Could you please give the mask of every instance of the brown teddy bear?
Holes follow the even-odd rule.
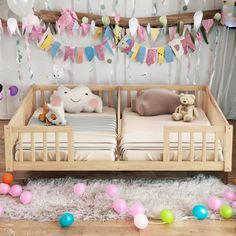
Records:
[[[49,112],[49,108],[47,104],[45,104],[43,108],[43,110],[41,114],[39,114],[38,118],[40,121],[46,123],[44,124],[48,126],[52,124],[49,120],[48,121],[47,115]],[[52,120],[56,120],[57,118],[55,114],[52,114],[51,117]]]
[[[194,107],[195,97],[194,95],[190,94],[185,94],[181,93],[180,95],[180,99],[181,105],[176,108],[174,113],[172,115],[173,120],[177,121],[182,120],[186,122],[190,122],[194,120],[194,119],[198,117],[198,112],[196,108]]]

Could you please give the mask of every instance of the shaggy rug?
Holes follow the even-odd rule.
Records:
[[[136,180],[125,180],[121,179],[103,180],[89,180],[72,178],[46,179],[30,180],[24,188],[32,192],[33,196],[32,203],[28,205],[23,205],[19,202],[19,198],[13,198],[9,196],[0,196],[0,204],[5,208],[4,218],[33,220],[44,221],[48,221],[57,220],[60,215],[65,212],[71,212],[77,220],[104,221],[108,220],[125,219],[130,218],[129,214],[120,215],[116,214],[112,208],[113,200],[107,197],[105,193],[105,186],[110,183],[116,184],[119,188],[119,193],[118,197],[126,200],[129,206],[136,201],[141,202],[145,207],[147,216],[151,218],[158,219],[159,213],[162,209],[171,209],[175,214],[177,221],[191,215],[191,210],[194,205],[198,204],[202,204],[206,205],[208,196],[222,196],[223,191],[230,188],[236,190],[235,186],[224,185],[218,178],[200,175],[193,178],[170,180],[159,179],[153,180],[146,179]],[[74,194],[73,189],[74,184],[80,182],[87,184],[86,190],[82,197],[78,197]],[[218,218],[215,214],[211,213],[209,218]]]

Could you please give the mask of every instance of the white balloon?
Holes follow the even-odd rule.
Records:
[[[34,0],[7,0],[8,5],[11,11],[15,13],[16,15],[21,16],[19,17],[25,16],[31,12],[32,12],[32,9],[34,4]]]
[[[7,20],[7,24],[8,30],[11,35],[15,33],[18,27],[17,22],[15,18],[10,18]]]
[[[144,214],[140,213],[136,215],[135,214],[134,221],[134,225],[139,229],[145,229],[148,225],[148,219]]]
[[[203,12],[201,11],[197,11],[194,15],[194,30],[197,31],[198,31],[199,27],[200,28],[203,16]]]
[[[137,19],[133,17],[133,19],[132,17],[129,21],[129,29],[132,36],[134,36],[138,28],[139,24],[138,20]]]

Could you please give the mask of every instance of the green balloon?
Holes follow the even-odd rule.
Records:
[[[174,222],[175,218],[174,213],[170,210],[165,209],[161,211],[160,214],[160,219],[164,222],[170,224],[173,222]]]
[[[220,213],[221,217],[227,219],[231,218],[234,214],[234,212],[232,208],[233,207],[231,207],[228,205],[223,205],[220,209]]]

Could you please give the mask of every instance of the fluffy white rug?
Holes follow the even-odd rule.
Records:
[[[161,179],[151,180],[146,179],[138,180],[122,180],[118,179],[108,180],[88,180],[71,178],[30,180],[25,188],[33,193],[33,199],[31,204],[26,206],[19,203],[19,198],[15,199],[9,196],[0,196],[0,203],[5,209],[5,213],[2,217],[7,217],[13,219],[26,219],[44,221],[57,220],[60,215],[65,212],[72,212],[77,220],[97,220],[102,221],[129,218],[128,214],[120,216],[115,213],[112,208],[112,200],[106,197],[105,192],[105,188],[108,183],[116,184],[120,188],[119,198],[125,199],[129,206],[136,201],[142,202],[146,209],[146,213],[149,217],[158,218],[160,210],[164,209],[170,209],[174,211],[177,220],[187,216],[191,216],[191,210],[194,205],[199,204],[206,204],[208,197],[212,195],[217,196],[221,196],[223,191],[230,188],[236,190],[235,186],[228,186],[223,184],[220,180],[215,177],[206,177],[202,175],[193,178],[189,178],[173,180],[165,180]],[[86,183],[87,187],[83,197],[77,197],[73,192],[73,188],[74,184],[80,182]],[[211,214],[210,218],[215,218],[215,214]]]

